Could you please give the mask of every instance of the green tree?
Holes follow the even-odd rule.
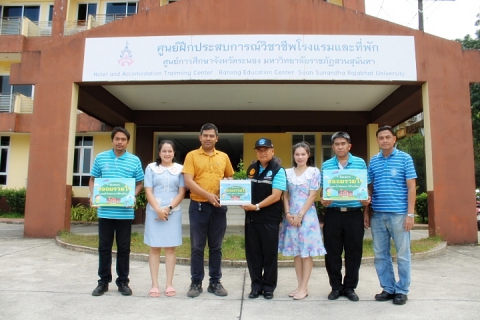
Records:
[[[474,153],[475,171],[476,186],[479,187],[480,185],[480,83],[470,84],[471,103],[472,119],[473,141],[474,145],[473,146]],[[457,39],[462,45],[463,49],[473,49],[480,50],[480,29],[476,31],[476,38],[471,37],[470,35],[466,35],[463,40]],[[480,14],[477,14],[478,19],[474,25],[479,26],[480,24]]]
[[[426,173],[425,150],[425,144],[424,137],[420,134],[415,134],[405,138],[398,141],[397,148],[411,155],[412,157],[417,175],[416,183],[417,187],[417,194],[422,194],[420,193],[426,192]]]

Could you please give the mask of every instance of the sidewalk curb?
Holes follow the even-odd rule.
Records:
[[[447,244],[446,242],[442,242],[434,248],[428,251],[419,253],[413,253],[411,259],[414,260],[428,258],[437,256],[446,252]],[[94,254],[98,254],[98,249],[84,246],[74,245],[64,242],[57,236],[55,239],[55,243],[59,246],[63,248],[79,252]],[[236,261],[230,260],[222,260],[222,267],[239,268],[244,268],[248,266],[245,260],[240,260]],[[130,253],[130,259],[132,260],[148,262],[148,254],[134,253]],[[294,260],[278,260],[278,267],[294,267]],[[176,257],[176,263],[180,265],[190,265],[190,258],[184,258]],[[313,259],[314,267],[325,267],[325,259]],[[362,264],[374,264],[374,257],[366,257],[362,259]],[[116,251],[112,251],[112,256],[116,258]],[[165,257],[161,255],[161,262],[165,262]],[[205,266],[208,266],[208,260],[205,260]],[[397,257],[392,257],[395,262]]]

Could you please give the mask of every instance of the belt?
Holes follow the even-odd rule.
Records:
[[[327,207],[327,209],[332,209],[338,211],[344,212],[360,210],[362,208],[360,207]]]

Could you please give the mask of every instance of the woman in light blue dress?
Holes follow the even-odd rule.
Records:
[[[287,180],[287,190],[284,194],[284,202],[285,216],[280,230],[279,247],[279,252],[285,256],[294,256],[294,262],[298,285],[296,289],[288,295],[296,300],[301,300],[308,296],[308,284],[313,266],[313,257],[325,255],[326,253],[323,243],[317,212],[314,203],[316,196],[320,186],[320,173],[318,168],[309,166],[308,162],[310,155],[310,146],[305,142],[300,142],[293,146],[294,163],[294,167],[286,170]]]
[[[173,142],[169,140],[162,140],[159,145],[159,157],[155,162],[148,165],[145,172],[144,186],[148,204],[146,208],[146,215],[144,239],[145,244],[150,245],[149,262],[150,270],[152,281],[152,287],[149,293],[150,297],[156,297],[160,296],[158,277],[161,247],[165,249],[166,285],[165,296],[173,296],[177,293],[173,287],[173,277],[176,260],[175,247],[182,244],[182,213],[180,204],[185,195],[186,189],[182,173],[183,166],[174,162],[175,146]]]

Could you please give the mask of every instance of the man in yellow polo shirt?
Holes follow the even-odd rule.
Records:
[[[222,253],[221,248],[226,228],[226,220],[227,206],[221,206],[219,197],[220,179],[232,179],[234,171],[228,155],[215,149],[215,145],[218,140],[218,129],[214,124],[208,123],[203,125],[200,131],[200,137],[201,147],[188,153],[185,159],[183,170],[185,184],[190,190],[190,204],[189,208],[191,251],[191,284],[187,296],[194,298],[203,292],[202,283],[204,276],[204,251],[207,239],[209,247],[209,281],[208,292],[213,293],[218,296],[224,296],[228,294],[220,282]]]

